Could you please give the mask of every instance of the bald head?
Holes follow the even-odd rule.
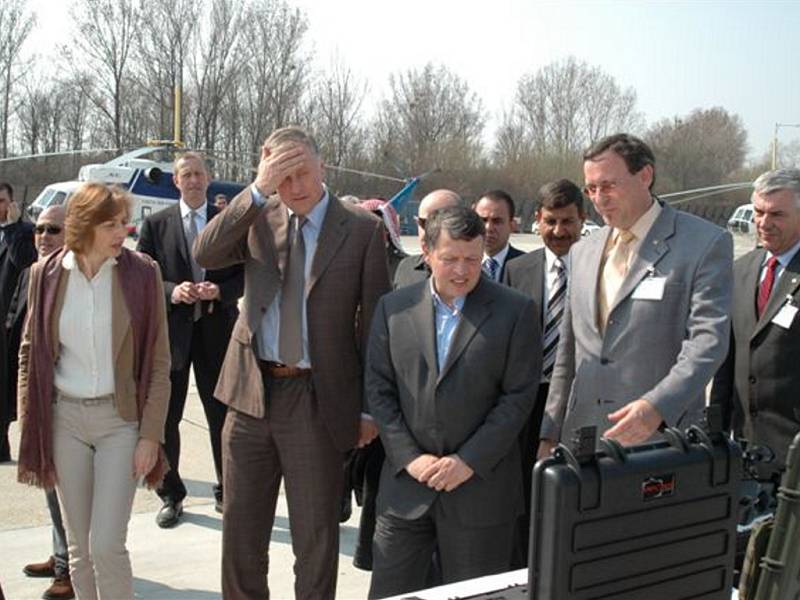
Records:
[[[39,216],[36,223],[35,236],[35,244],[39,258],[46,256],[60,249],[64,244],[64,232],[65,210],[62,206],[52,206],[45,209]]]
[[[462,200],[458,194],[448,189],[438,189],[426,195],[422,200],[418,208],[418,215],[417,219],[419,240],[422,245],[424,238],[424,223],[430,217],[432,213],[440,209],[464,205]]]

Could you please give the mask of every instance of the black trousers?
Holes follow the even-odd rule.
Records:
[[[541,383],[538,392],[534,407],[528,421],[520,433],[519,440],[521,455],[523,489],[525,498],[525,513],[518,518],[517,529],[512,560],[512,569],[526,568],[528,560],[531,502],[532,470],[536,462],[536,454],[538,449],[542,419],[549,389],[549,383]]]
[[[227,407],[216,399],[213,394],[222,365],[214,356],[219,356],[218,352],[210,352],[210,348],[216,348],[211,344],[220,344],[219,340],[205,341],[199,320],[193,326],[190,360],[185,368],[171,371],[171,396],[165,428],[165,438],[164,449],[171,468],[157,494],[164,500],[181,501],[187,494],[186,488],[180,476],[180,452],[181,446],[179,428],[183,415],[189,383],[190,367],[193,367],[195,380],[207,422],[217,482],[213,489],[216,501],[222,499],[222,464],[221,435],[226,415]]]

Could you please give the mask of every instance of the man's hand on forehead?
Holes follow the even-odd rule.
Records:
[[[257,189],[265,196],[273,194],[284,179],[305,165],[308,155],[304,146],[297,143],[286,143],[271,149],[266,146],[262,146],[262,155],[255,182]]]

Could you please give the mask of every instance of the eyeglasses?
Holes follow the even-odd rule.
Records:
[[[45,233],[52,235],[57,235],[61,233],[62,227],[54,225],[35,225],[35,233],[39,235],[43,235]]]
[[[428,218],[418,217],[418,216],[414,218],[416,222],[420,228],[424,229],[426,225],[427,219]]]
[[[599,193],[606,194],[616,189],[618,185],[616,181],[609,181],[596,184],[587,184],[583,189],[584,194],[588,196],[594,196]]]

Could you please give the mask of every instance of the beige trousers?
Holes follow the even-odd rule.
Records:
[[[130,560],[126,545],[127,530],[136,484],[133,474],[133,455],[139,436],[137,423],[123,420],[114,407],[111,396],[100,399],[71,399],[57,393],[53,421],[54,459],[57,477],[57,489],[66,523],[72,581],[78,600],[125,600],[133,598],[133,584]]]

